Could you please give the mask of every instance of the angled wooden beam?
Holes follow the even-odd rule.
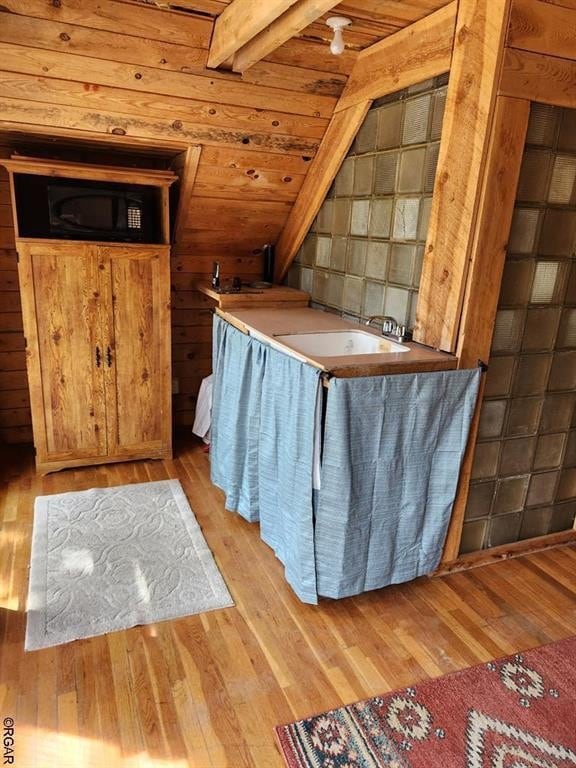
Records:
[[[473,368],[479,360],[488,361],[506,254],[506,249],[511,225],[531,103],[527,100],[499,96],[496,101],[494,122],[483,179],[476,226],[470,258],[470,265],[458,340],[457,352],[460,368]],[[476,408],[460,473],[458,486],[440,568],[458,557],[468,496],[485,382],[483,376]]]
[[[459,5],[451,67],[435,185],[417,307],[414,340],[429,346],[451,352],[455,350],[479,203],[504,49],[511,0],[460,0]]]
[[[456,19],[457,2],[454,0],[446,6],[360,52],[345,89],[336,107],[338,111],[346,109],[353,105],[388,94],[446,72],[450,69]]]
[[[286,274],[316,215],[323,202],[332,182],[344,159],[371,105],[371,100],[363,103],[354,105],[348,109],[334,114],[302,186],[298,197],[291,211],[277,244],[277,252],[275,281],[280,283]]]
[[[254,0],[233,0],[216,20],[207,63],[208,67],[215,68],[232,57],[238,50],[295,4],[299,0],[265,0],[265,2],[254,2]]]
[[[233,71],[238,72],[243,72],[297,34],[335,6],[339,4],[342,0],[300,0],[272,24],[254,37],[234,56]]]
[[[496,101],[493,130],[489,145],[478,208],[477,222],[470,252],[470,264],[461,317],[456,351],[461,369],[475,367],[479,360],[488,361],[497,309],[509,235],[511,226],[530,111],[530,100],[499,96]]]
[[[186,151],[179,154],[172,163],[172,168],[177,174],[179,178],[179,192],[178,203],[172,240],[173,244],[178,244],[182,239],[186,224],[190,201],[197,173],[202,147],[200,146],[189,146]]]

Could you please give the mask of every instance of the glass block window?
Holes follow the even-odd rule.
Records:
[[[560,268],[560,262],[547,262],[541,261],[536,264],[530,299],[532,303],[548,303],[552,302],[556,293],[556,285]]]
[[[368,114],[288,275],[288,285],[307,289],[310,284],[314,304],[359,321],[376,314],[389,314],[408,327],[413,326],[431,203],[446,96],[447,75],[414,86],[375,102]]]
[[[576,111],[533,103],[532,106],[493,338],[461,546],[461,554],[573,528],[576,510]]]

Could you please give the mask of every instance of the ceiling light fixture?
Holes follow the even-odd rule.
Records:
[[[333,16],[326,19],[326,24],[334,30],[334,35],[330,45],[330,50],[333,55],[341,55],[345,48],[342,31],[342,30],[353,22],[348,18],[340,16]]]

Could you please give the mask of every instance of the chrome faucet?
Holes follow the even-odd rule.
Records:
[[[374,320],[382,320],[382,333],[395,333],[399,325],[397,321],[391,316],[375,315],[368,318],[365,323],[368,327]]]
[[[385,336],[389,336],[400,342],[404,341],[409,335],[405,326],[399,324],[397,320],[391,316],[375,315],[370,317],[366,320],[365,325],[370,326],[373,321],[378,320],[382,320],[382,334]]]

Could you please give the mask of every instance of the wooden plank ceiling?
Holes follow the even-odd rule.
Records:
[[[49,154],[66,158],[68,149],[76,158],[90,163],[98,146],[104,152],[130,151],[130,163],[143,156],[150,168],[179,156],[190,146],[201,146],[195,179],[179,224],[179,239],[173,256],[173,359],[181,391],[174,404],[179,422],[190,423],[199,380],[210,370],[210,315],[206,300],[192,290],[194,278],[208,275],[213,259],[221,262],[223,276],[258,277],[261,270],[261,245],[279,239],[359,52],[447,4],[447,0],[350,0],[335,6],[241,73],[206,68],[216,20],[229,5],[229,0],[87,0],[2,0],[0,11],[0,151]],[[26,406],[24,360],[13,235],[5,175],[0,176],[0,387],[14,407],[0,410],[0,439],[29,438],[29,413]],[[347,49],[339,58],[328,53],[332,31],[325,26],[325,17],[338,13],[353,19],[345,34]],[[311,0],[297,0],[291,7],[315,5]],[[318,9],[332,4],[316,2]]]
[[[190,143],[203,146],[186,228],[189,232],[185,247],[199,258],[196,271],[204,272],[208,258],[221,256],[250,257],[263,242],[277,239],[306,174],[310,160],[315,154],[358,51],[444,5],[446,0],[349,0],[330,11],[349,16],[354,23],[346,32],[347,51],[340,58],[330,55],[327,44],[332,36],[322,17],[241,75],[206,68],[215,19],[230,5],[226,0],[192,0],[129,2],[102,0],[96,12],[89,0],[64,0],[54,5],[41,0],[5,0],[0,8],[0,49],[4,50],[0,70],[0,108],[2,127],[121,141],[135,140],[152,144],[175,143],[175,154]],[[223,204],[217,222],[211,217],[218,200],[234,200],[234,206]]]

